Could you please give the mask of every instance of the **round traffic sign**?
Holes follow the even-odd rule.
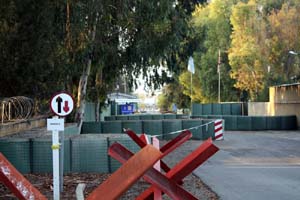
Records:
[[[74,107],[74,101],[72,97],[72,96],[65,92],[60,92],[52,97],[50,103],[50,107],[53,113],[59,116],[65,116],[69,115],[72,111]]]

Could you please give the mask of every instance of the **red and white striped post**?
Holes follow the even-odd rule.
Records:
[[[215,136],[215,140],[222,140],[224,139],[223,132],[223,121],[222,119],[218,119],[214,121],[214,128]]]

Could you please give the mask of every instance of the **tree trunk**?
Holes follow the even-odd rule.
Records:
[[[87,63],[86,68],[83,72],[82,76],[80,78],[78,89],[77,104],[77,108],[76,119],[79,132],[81,131],[82,124],[84,119],[84,115],[86,102],[86,98],[87,88],[88,78],[90,74],[92,62],[92,56],[90,56],[94,53],[92,52],[88,59]],[[97,19],[96,17],[95,23],[93,27],[92,37],[91,39],[92,47],[95,40],[96,30]]]
[[[100,101],[98,98],[97,103],[95,110],[95,113],[96,117],[95,115],[96,122],[97,122],[101,121],[100,116],[101,118],[100,111]]]

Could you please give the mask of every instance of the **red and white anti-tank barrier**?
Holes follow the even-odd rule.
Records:
[[[224,135],[222,134],[224,134],[223,125],[223,121],[222,119],[218,119],[214,121],[214,128],[215,136],[215,140],[222,140],[224,139]]]

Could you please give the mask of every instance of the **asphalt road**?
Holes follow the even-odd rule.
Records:
[[[225,132],[225,140],[213,142],[221,149],[215,155],[194,171],[194,174],[200,177],[213,191],[217,193],[222,200],[283,200],[300,199],[300,131],[267,131],[263,132]]]

